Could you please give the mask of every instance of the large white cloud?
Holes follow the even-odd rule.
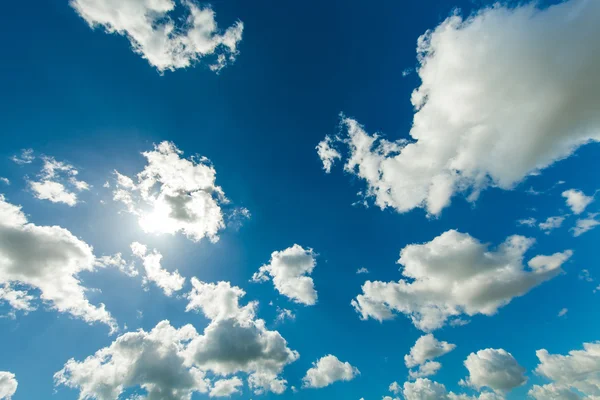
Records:
[[[328,355],[321,358],[314,363],[312,368],[309,369],[303,379],[303,387],[310,388],[321,388],[332,384],[338,381],[350,381],[360,374],[360,371],[349,363],[340,361],[338,358],[332,355]]]
[[[489,388],[500,394],[505,393],[515,388],[524,384],[528,380],[525,376],[525,369],[519,365],[515,358],[509,353],[503,349],[485,349],[469,355],[464,363],[469,372],[469,376],[461,383],[479,390],[485,387]]]
[[[17,389],[18,385],[18,381],[16,379],[14,374],[9,372],[4,371],[0,371],[0,399],[10,400],[15,393]]]
[[[317,293],[314,287],[313,279],[309,276],[312,272],[316,265],[315,254],[312,249],[305,249],[295,243],[293,246],[281,251],[276,251],[271,254],[271,259],[269,264],[261,266],[258,272],[253,275],[252,280],[255,282],[263,282],[272,279],[275,287],[281,294],[298,303],[308,305],[312,305],[316,304],[317,298]]]
[[[142,330],[127,333],[119,337],[109,346],[82,361],[69,360],[61,371],[55,375],[56,383],[79,389],[81,398],[115,399],[127,388],[140,386],[148,392],[148,400],[189,400],[194,392],[207,393],[212,397],[225,396],[235,393],[241,385],[241,380],[233,376],[225,380],[221,379],[212,384],[207,377],[208,372],[218,376],[228,376],[243,372],[248,373],[249,386],[256,394],[270,391],[281,393],[285,390],[287,381],[277,377],[285,366],[298,358],[298,353],[289,349],[285,340],[278,332],[267,330],[262,320],[255,318],[256,302],[240,307],[239,300],[245,293],[239,288],[222,281],[216,284],[205,283],[192,278],[194,289],[187,296],[190,301],[188,309],[201,311],[211,322],[200,335],[191,324],[177,329],[167,321],[160,322],[149,333]]]
[[[213,242],[218,240],[218,232],[225,227],[221,205],[228,203],[222,189],[215,184],[216,172],[205,158],[182,158],[182,153],[173,143],[165,141],[155,146],[154,150],[141,153],[147,160],[147,166],[137,175],[136,180],[116,172],[116,188],[113,193],[114,200],[123,202],[130,212],[138,216],[139,223],[144,232],[160,234],[181,232],[195,242],[207,237]]]
[[[497,249],[490,250],[488,245],[466,234],[451,229],[427,243],[407,245],[401,252],[398,263],[402,265],[402,275],[406,278],[396,282],[366,281],[362,287],[362,292],[351,303],[363,319],[372,318],[380,321],[393,318],[395,312],[406,314],[417,328],[430,332],[464,315],[472,316],[477,314],[492,315],[514,298],[523,295],[539,284],[558,275],[562,271],[561,266],[573,253],[569,250],[549,256],[537,256],[530,259],[527,267],[523,264],[524,254],[533,245],[534,240],[519,235],[510,236]]]
[[[408,354],[404,357],[406,367],[411,369],[417,367],[419,368],[415,371],[411,370],[409,373],[411,378],[416,378],[428,376],[435,374],[441,367],[441,363],[433,361],[433,360],[450,352],[455,349],[456,345],[443,341],[438,341],[431,333],[420,337],[415,343]]]
[[[435,216],[448,206],[454,193],[466,193],[471,201],[488,186],[510,189],[528,176],[571,154],[579,147],[587,143],[600,140],[600,117],[596,106],[600,101],[600,81],[597,72],[600,67],[600,42],[595,39],[600,33],[600,3],[596,1],[571,0],[540,10],[534,3],[515,7],[497,5],[485,8],[465,20],[456,13],[418,39],[418,65],[417,71],[422,85],[411,94],[415,112],[409,140],[387,141],[376,135],[369,135],[354,119],[342,118],[346,131],[339,139],[350,149],[345,161],[345,169],[366,181],[368,196],[374,197],[376,205],[382,208],[390,207],[402,212],[422,207]]]
[[[173,293],[182,289],[185,282],[185,278],[181,276],[177,270],[170,272],[162,267],[161,264],[162,255],[158,251],[154,250],[153,252],[149,253],[146,246],[138,242],[131,243],[131,249],[134,255],[142,260],[145,271],[144,283],[153,282],[164,291],[167,296],[171,296]]]
[[[545,349],[538,350],[536,354],[540,362],[535,371],[539,375],[551,380],[556,385],[563,388],[573,388],[588,396],[600,396],[600,342],[593,343],[583,343],[583,350],[571,350],[568,355],[551,354]]]
[[[85,296],[86,288],[82,286],[78,276],[82,271],[94,271],[98,266],[90,246],[73,235],[70,231],[58,226],[39,226],[28,222],[26,217],[19,207],[7,202],[2,194],[0,197],[0,286],[6,288],[13,284],[27,285],[40,290],[40,298],[59,312],[68,313],[87,322],[102,322],[116,330],[116,323],[103,304],[94,307]],[[21,300],[21,308],[28,308],[22,301],[30,302],[31,298],[19,294],[16,298]]]
[[[204,57],[213,56],[208,66],[213,70],[217,71],[233,61],[238,53],[237,46],[242,39],[243,23],[239,21],[224,31],[218,29],[214,11],[208,6],[200,7],[189,0],[176,1],[172,0],[71,0],[70,4],[85,21],[93,28],[101,26],[109,33],[116,33],[127,37],[132,45],[132,49],[160,71],[171,70],[188,67]],[[177,26],[172,12],[176,13],[184,9],[186,14],[185,22],[181,26]],[[179,2],[183,7],[176,7]]]

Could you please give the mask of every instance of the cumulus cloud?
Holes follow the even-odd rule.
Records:
[[[430,380],[426,378],[419,378],[413,382],[405,382],[403,388],[404,400],[503,400],[503,397],[492,392],[483,392],[476,396],[470,396],[463,394],[457,394],[447,391],[444,385]]]
[[[278,292],[296,302],[306,305],[312,305],[316,304],[317,298],[317,293],[314,287],[313,279],[309,276],[312,272],[316,265],[316,255],[312,249],[305,249],[295,243],[293,246],[281,251],[276,251],[271,254],[271,259],[269,264],[261,266],[258,272],[254,273],[252,280],[254,282],[263,282],[272,279],[275,287]]]
[[[182,233],[194,242],[207,238],[215,243],[218,239],[218,232],[225,227],[221,205],[229,203],[221,188],[215,184],[216,172],[205,158],[192,157],[188,159],[182,157],[183,153],[172,142],[163,141],[151,151],[141,153],[148,161],[143,170],[136,175],[136,180],[115,171],[116,185],[113,195],[113,200],[122,202],[132,214],[136,215],[142,229],[147,233],[168,234]]]
[[[485,349],[469,355],[464,363],[469,372],[469,376],[461,383],[479,390],[485,387],[489,388],[500,394],[505,393],[513,389],[526,383],[525,369],[519,365],[514,357],[509,353],[503,349]]]
[[[239,387],[243,386],[243,382],[238,377],[234,377],[229,379],[222,379],[215,382],[209,393],[209,397],[228,397],[232,395],[240,392]]]
[[[587,218],[581,218],[576,221],[576,226],[570,229],[574,237],[577,237],[585,233],[599,225],[600,225],[600,221],[596,219],[599,214],[597,213],[589,213]]]
[[[349,381],[355,378],[360,372],[358,369],[347,362],[342,362],[336,357],[332,355],[327,355],[313,363],[313,367],[308,370],[303,380],[303,387],[308,388],[321,388],[332,384],[338,381]]]
[[[339,141],[347,145],[348,153],[345,157],[345,170],[364,180],[367,185],[366,193],[381,209],[390,207],[402,213],[417,208],[425,208],[429,214],[438,215],[456,193],[466,194],[469,200],[475,200],[481,191],[491,186],[510,190],[527,177],[570,155],[579,147],[587,143],[600,140],[600,118],[595,107],[600,100],[600,81],[595,73],[600,67],[600,43],[592,39],[600,34],[600,4],[594,1],[570,0],[542,9],[532,3],[516,7],[497,5],[485,8],[465,19],[455,13],[419,38],[417,45],[418,74],[422,84],[412,93],[411,101],[415,109],[409,140],[388,141],[376,135],[369,135],[356,120],[343,117],[344,128]]]
[[[560,227],[566,218],[563,216],[554,216],[546,219],[547,220],[538,224],[539,228],[547,234],[548,234],[553,230]]]
[[[563,192],[562,196],[566,198],[566,203],[571,209],[573,213],[577,215],[581,214],[594,199],[594,196],[587,196],[580,190],[572,189]]]
[[[417,371],[412,370],[408,372],[411,378],[416,378],[429,376],[435,374],[441,367],[441,363],[433,361],[433,360],[450,352],[455,349],[456,345],[443,341],[438,341],[431,333],[420,337],[415,343],[408,354],[404,357],[406,367],[410,369],[418,367]]]
[[[341,159],[341,155],[332,145],[334,141],[330,136],[326,136],[316,147],[318,155],[321,160],[323,164],[323,168],[326,173],[330,173],[332,167],[334,163],[337,159]]]
[[[515,235],[509,237],[499,246],[491,251],[488,244],[482,243],[469,235],[453,230],[449,230],[427,243],[409,245],[402,249],[398,263],[402,265],[402,275],[406,278],[395,282],[367,281],[362,286],[362,292],[351,303],[363,319],[373,318],[380,321],[393,318],[396,311],[410,317],[414,325],[421,330],[430,331],[440,328],[450,321],[458,319],[464,315],[472,316],[477,314],[492,315],[514,298],[523,295],[536,286],[558,275],[562,271],[560,266],[571,257],[572,251],[568,250],[548,256],[536,256],[529,260],[527,268],[523,263],[525,253],[534,243],[533,239]]]
[[[18,385],[18,381],[16,379],[14,374],[9,372],[4,371],[0,371],[0,399],[10,400],[15,393],[17,389]]]
[[[567,355],[551,354],[545,349],[538,350],[536,354],[540,362],[535,370],[535,373],[552,381],[552,385],[535,388],[534,394],[547,392],[549,391],[554,392],[558,391],[568,393],[571,389],[575,389],[587,396],[594,398],[593,396],[600,396],[600,342],[584,343],[582,350],[572,350]],[[536,397],[541,400],[544,397]]]
[[[175,292],[181,290],[185,282],[185,278],[181,276],[177,270],[170,272],[161,267],[162,256],[155,248],[153,252],[149,253],[146,246],[138,242],[131,243],[131,250],[134,255],[142,260],[145,272],[144,282],[145,286],[149,282],[153,282],[164,291],[165,295],[170,296]]]
[[[35,297],[31,295],[25,290],[20,290],[16,289],[9,284],[0,285],[0,304],[4,302],[10,306],[11,310],[8,315],[12,318],[16,318],[16,311],[20,311],[26,314],[32,311],[36,310],[36,306],[31,303],[35,300]]]
[[[224,31],[218,28],[215,18],[215,13],[209,6],[201,7],[188,0],[175,1],[171,0],[71,0],[70,4],[91,28],[102,27],[108,33],[114,33],[127,37],[131,44],[133,51],[145,59],[160,72],[189,67],[199,60],[211,56],[208,66],[216,72],[234,60],[238,52],[237,47],[242,38],[243,24],[240,20]],[[185,11],[185,22],[181,25],[177,26],[172,14],[180,12]],[[178,2],[183,7],[175,7]]]
[[[50,201],[54,203],[63,203],[72,206],[76,205],[78,201],[77,193],[85,190],[89,190],[90,186],[87,182],[78,179],[78,175],[79,171],[69,164],[65,162],[58,161],[52,157],[43,155],[41,158],[43,162],[43,167],[36,180],[28,180],[28,183],[36,198]],[[34,157],[31,149],[30,157]],[[35,158],[29,159],[30,164]]]
[[[580,395],[572,391],[566,386],[552,384],[541,385],[534,385],[528,392],[528,396],[536,400],[579,400],[583,398]]]
[[[94,271],[97,267],[91,246],[76,237],[68,230],[58,226],[39,226],[29,222],[20,208],[6,201],[3,195],[0,195],[0,285],[6,289],[14,283],[39,289],[41,300],[60,312],[66,313],[90,323],[101,322],[116,330],[116,323],[103,304],[94,307],[85,296],[86,289],[81,283],[78,276],[82,271]],[[10,303],[22,309],[30,306],[24,305],[30,302],[31,297],[20,293],[15,296],[14,292]]]

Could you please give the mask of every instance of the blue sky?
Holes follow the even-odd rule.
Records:
[[[232,398],[359,399],[448,399],[448,395],[409,394],[413,384],[404,358],[422,335],[432,332],[436,339],[456,346],[446,354],[425,359],[443,364],[437,373],[417,380],[423,385],[443,384],[447,392],[472,396],[491,392],[504,399],[525,399],[535,385],[560,392],[563,398],[540,394],[536,399],[589,398],[600,394],[600,356],[583,345],[598,340],[599,326],[594,317],[600,273],[596,250],[600,230],[573,231],[578,221],[593,221],[599,209],[593,198],[600,186],[598,159],[600,86],[596,17],[600,17],[600,7],[592,1],[540,2],[536,5],[508,3],[492,10],[486,1],[363,2],[359,1],[250,2],[220,1],[196,6],[164,0],[155,3],[177,6],[156,24],[174,23],[182,29],[168,37],[185,48],[166,64],[155,63],[156,48],[104,29],[124,3],[143,11],[152,1],[81,0],[6,4],[0,20],[4,61],[0,67],[1,107],[0,188],[4,228],[0,229],[0,288],[25,291],[33,298],[28,313],[0,295],[0,369],[15,376],[0,383],[0,395],[18,380],[13,399],[76,399],[101,373],[85,381],[76,374],[89,366],[82,361],[130,332],[149,332],[165,319],[176,329],[192,323],[201,341],[204,329],[226,323],[219,297],[190,309],[193,276],[207,293],[220,281],[246,292],[228,318],[285,339],[288,359],[275,367],[250,360],[250,366],[219,375],[219,367],[195,360],[207,387],[168,397],[159,390],[158,399],[207,399],[218,379],[241,379]],[[76,261],[82,294],[94,310],[102,302],[119,330],[111,333],[106,321],[79,315],[68,297],[62,311],[55,300],[42,301],[44,289],[22,277],[22,269],[46,281],[61,274],[49,260],[51,252],[35,241],[13,242],[13,232],[43,232],[26,224],[49,228],[53,237],[67,229],[73,235],[66,241],[89,244],[88,271]],[[156,206],[174,207],[161,194],[186,202],[196,194],[215,202],[223,225],[207,222],[215,215],[204,208],[166,232],[171,217],[149,219],[147,230],[138,222]],[[204,39],[208,49],[190,43],[182,21],[192,10],[214,10],[217,25]],[[161,267],[172,279],[175,270],[186,281],[168,293],[142,264],[154,250],[162,255]],[[393,297],[394,283],[420,281],[398,269],[424,271],[423,286],[436,279],[444,290]],[[454,229],[475,247],[451,255],[456,237],[436,257],[418,251],[434,251],[433,239]],[[271,379],[287,380],[284,393],[255,393],[248,376],[268,372]],[[184,178],[148,173],[157,183],[145,198],[137,174],[148,168],[174,168]],[[511,234],[533,239],[521,254],[503,253],[501,245]],[[36,191],[34,183],[57,182],[77,199],[50,201],[47,186]],[[337,158],[328,174],[315,147],[327,137]],[[119,254],[138,274],[132,277],[112,265],[97,266],[101,257]],[[176,165],[216,172],[216,181],[193,182]],[[417,322],[431,305],[450,314],[426,326]],[[298,243],[302,257],[278,265],[274,252],[283,252]],[[157,156],[159,143],[169,143],[168,158],[153,164],[142,152]],[[577,380],[568,374],[584,356],[593,363]],[[123,384],[122,400],[141,393],[142,381]],[[417,39],[430,29],[433,36],[420,60],[417,56]],[[113,198],[120,188],[134,196],[132,208]],[[53,376],[72,358],[74,364],[61,385]],[[477,373],[486,367],[507,377],[493,382]],[[573,355],[542,362],[535,352],[543,348],[553,355]],[[365,295],[379,312],[350,304]],[[237,26],[240,30],[233,49],[223,38]],[[306,300],[306,279],[319,296],[313,304]],[[388,289],[364,290],[365,281],[382,281]],[[312,365],[329,354],[337,357],[332,367]],[[134,187],[119,186],[116,171],[134,180]],[[262,265],[270,266],[262,283],[251,280]],[[426,101],[411,104],[411,93],[419,87]],[[537,255],[552,256],[537,267],[526,263]],[[559,227],[545,230],[538,226],[555,216]],[[134,241],[148,247],[139,257],[131,253]],[[447,22],[455,14],[473,18],[464,24]],[[10,223],[8,217],[23,212],[28,222]],[[373,139],[374,147],[364,148],[351,139]],[[280,309],[290,310],[294,319],[277,320]],[[252,301],[258,302],[248,318],[241,310]],[[416,156],[402,139],[421,144]],[[54,176],[41,169],[62,161]],[[209,225],[216,235],[191,235]],[[388,389],[393,381],[405,387],[396,394]],[[112,398],[89,389],[88,398]],[[491,271],[480,280],[472,278],[487,267]],[[212,72],[222,54],[224,68]],[[59,265],[74,255],[59,254]],[[304,379],[311,367],[316,380]],[[522,283],[545,274],[536,284]],[[90,186],[76,188],[73,178]],[[208,310],[221,306],[218,318]],[[180,56],[191,65],[179,68]],[[470,377],[470,388],[458,384]],[[192,366],[179,366],[186,375]]]

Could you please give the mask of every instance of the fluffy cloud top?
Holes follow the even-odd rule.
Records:
[[[469,355],[464,363],[469,372],[469,377],[463,383],[479,390],[484,387],[489,388],[500,394],[506,393],[516,387],[523,385],[528,380],[525,376],[525,369],[519,365],[514,357],[509,353],[503,349],[485,349]]]
[[[206,376],[207,371],[219,376],[225,376],[243,372],[248,373],[249,386],[257,394],[269,391],[281,394],[286,388],[286,381],[277,377],[284,367],[298,358],[298,353],[289,349],[285,340],[277,331],[270,331],[265,328],[264,321],[255,318],[256,303],[252,302],[243,307],[239,307],[239,299],[244,295],[244,291],[225,282],[214,284],[205,283],[192,278],[193,289],[188,296],[190,303],[187,310],[199,310],[212,321],[200,335],[192,325],[175,328],[167,321],[162,321],[150,332],[141,331],[127,333],[119,337],[109,346],[80,362],[72,359],[55,375],[56,383],[79,389],[81,398],[115,399],[127,388],[139,385],[148,392],[148,399],[189,400],[194,392],[207,393],[212,397],[227,396],[237,392],[242,383],[235,377],[211,383]]]
[[[139,224],[146,233],[173,234],[180,232],[193,241],[199,241],[205,237],[214,242],[218,240],[218,231],[225,227],[221,205],[228,202],[221,188],[215,184],[216,172],[204,157],[198,160],[194,157],[187,159],[181,157],[183,153],[172,143],[164,141],[155,146],[154,150],[141,153],[148,160],[144,170],[137,174],[136,180],[116,172],[116,188],[113,193],[114,200],[124,203],[130,212],[138,216]]]
[[[0,286],[6,288],[14,283],[33,287],[40,290],[40,298],[58,311],[70,314],[87,322],[102,322],[116,330],[116,323],[103,304],[97,306],[91,305],[85,295],[86,288],[81,285],[78,274],[84,271],[94,271],[97,266],[91,247],[67,230],[58,226],[39,226],[28,222],[26,217],[19,207],[7,202],[2,194],[0,196]],[[22,309],[28,308],[31,297],[22,293],[13,294],[8,303]]]
[[[10,400],[15,393],[17,389],[18,385],[18,381],[16,379],[14,374],[9,372],[4,371],[0,371],[0,399]]]
[[[171,13],[177,12],[175,0],[71,0],[71,5],[84,20],[93,28],[101,26],[109,33],[116,33],[128,38],[134,51],[145,59],[159,71],[172,70],[188,67],[201,58],[213,56],[209,66],[213,70],[217,71],[233,61],[238,53],[237,46],[242,39],[243,23],[239,21],[224,31],[218,30],[214,11],[209,7],[199,7],[189,0],[178,1],[187,10],[184,26],[176,26]]]
[[[568,388],[573,388],[588,396],[600,396],[600,342],[593,343],[583,343],[583,350],[571,350],[568,355],[557,355],[551,354],[545,349],[538,350],[536,354],[540,362],[535,371],[537,374],[553,381],[553,385],[535,388],[534,393],[542,393],[550,391],[557,391],[566,392]],[[539,400],[544,397],[538,397]]]
[[[336,357],[332,355],[328,355],[323,357],[313,364],[313,367],[308,370],[303,380],[303,387],[310,388],[321,388],[330,385],[335,382],[340,381],[349,381],[355,378],[360,372],[358,369],[347,362],[342,362]]]
[[[551,384],[541,385],[534,385],[528,392],[528,396],[536,400],[580,400],[582,397],[578,394],[572,391],[566,386]]]
[[[153,282],[164,291],[167,296],[171,296],[173,293],[182,289],[185,282],[185,278],[181,276],[177,270],[170,272],[161,267],[161,263],[162,255],[156,250],[149,254],[146,246],[138,242],[131,243],[131,249],[134,255],[142,260],[145,271],[144,283]]]
[[[566,198],[566,203],[571,209],[574,214],[581,214],[594,199],[594,196],[586,196],[582,191],[574,189],[570,189],[563,192],[562,196]]]
[[[417,48],[421,85],[412,94],[411,100],[416,110],[409,140],[388,141],[367,133],[357,121],[343,117],[346,132],[339,139],[349,148],[349,154],[345,159],[345,169],[367,182],[367,195],[374,198],[376,205],[382,208],[391,207],[401,212],[424,207],[429,214],[438,215],[448,204],[455,193],[466,193],[472,201],[488,186],[511,189],[526,177],[570,155],[579,147],[587,143],[600,140],[600,117],[595,106],[600,100],[600,82],[596,72],[600,67],[600,42],[581,39],[600,35],[600,4],[596,1],[571,0],[539,10],[534,3],[515,7],[496,5],[482,10],[466,20],[455,14],[419,38]]]
[[[419,378],[413,382],[405,382],[403,388],[404,400],[503,400],[503,397],[491,392],[484,392],[476,396],[470,396],[462,394],[456,394],[452,392],[448,392],[443,384],[438,383],[425,378]]]
[[[456,345],[443,341],[439,341],[431,334],[421,336],[416,342],[414,346],[410,349],[410,353],[404,356],[405,365],[409,368],[419,367],[418,370],[409,372],[411,378],[415,378],[429,376],[434,374],[441,368],[441,364],[433,361],[434,359],[444,355],[455,349]]]
[[[312,305],[316,304],[317,298],[317,293],[314,287],[313,279],[309,276],[312,272],[316,265],[315,254],[312,249],[305,249],[295,243],[293,246],[281,251],[276,251],[271,254],[271,259],[269,264],[261,266],[258,272],[253,275],[252,281],[257,282],[263,282],[272,279],[276,289],[283,295],[298,303],[308,305]]]
[[[406,314],[417,328],[428,332],[444,326],[449,319],[454,320],[465,314],[471,316],[478,314],[492,315],[514,298],[523,295],[539,284],[558,275],[561,271],[561,265],[573,255],[570,250],[548,256],[537,256],[529,260],[528,267],[523,265],[524,254],[533,244],[535,240],[516,235],[508,237],[496,250],[490,250],[489,245],[481,242],[467,234],[449,230],[427,243],[407,245],[401,252],[398,263],[402,265],[402,275],[407,278],[396,282],[366,281],[362,287],[363,292],[351,302],[363,319],[372,318],[380,321],[393,318],[395,312]]]

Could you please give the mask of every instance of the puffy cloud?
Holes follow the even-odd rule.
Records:
[[[463,394],[456,394],[452,392],[448,392],[443,384],[438,383],[425,378],[419,378],[412,382],[404,382],[403,393],[405,400],[503,400],[503,397],[491,392],[485,392],[481,393],[477,396],[470,396]]]
[[[293,246],[281,251],[276,251],[271,254],[270,264],[261,266],[258,272],[253,275],[252,281],[257,282],[267,281],[271,278],[278,292],[296,302],[307,305],[312,305],[316,304],[317,298],[317,293],[314,287],[313,279],[309,276],[312,272],[316,265],[315,254],[312,249],[305,249],[295,243]]]
[[[238,377],[234,377],[229,379],[222,379],[215,382],[209,393],[209,397],[228,397],[232,395],[240,392],[239,387],[243,386],[243,382]]]
[[[318,155],[321,160],[323,164],[323,168],[326,173],[330,173],[332,167],[334,163],[337,159],[341,159],[341,155],[332,145],[334,141],[330,136],[326,136],[316,147]]]
[[[443,341],[438,341],[431,333],[420,337],[415,343],[408,354],[404,357],[406,368],[412,368],[420,366],[419,376],[413,376],[416,377],[421,377],[434,374],[442,366],[438,363],[432,363],[431,361],[450,352],[455,349],[456,345]]]
[[[76,194],[67,190],[61,183],[50,181],[35,182],[33,180],[30,184],[31,188],[34,192],[37,199],[48,200],[54,203],[63,203],[72,206],[77,205],[77,198]]]
[[[46,156],[42,156],[43,166],[41,172],[38,176],[39,181],[28,181],[29,185],[37,199],[48,200],[54,203],[63,203],[72,206],[76,205],[78,201],[76,192],[79,192],[90,189],[89,183],[77,179],[78,171],[70,164],[56,160],[52,157]]]
[[[566,218],[563,216],[554,216],[546,219],[546,221],[539,223],[539,228],[544,231],[547,235],[548,234],[553,230],[560,227]]]
[[[303,387],[310,388],[321,388],[332,384],[338,381],[349,381],[355,378],[360,372],[358,369],[347,362],[342,362],[336,357],[332,355],[327,355],[313,363],[313,367],[308,370],[303,380]]]
[[[18,386],[18,382],[16,379],[14,374],[9,372],[4,371],[0,371],[0,399],[10,400],[16,391]]]
[[[278,378],[277,375],[271,372],[266,372],[265,371],[252,373],[248,378],[248,383],[250,388],[255,394],[259,395],[267,392],[271,392],[277,394],[281,394],[286,391],[287,385],[287,381],[284,379]],[[296,392],[295,386],[291,386],[292,391]]]
[[[596,213],[589,213],[587,218],[581,218],[576,221],[576,226],[570,229],[574,237],[577,237],[599,225],[600,225],[600,221],[595,218],[600,214]]]
[[[71,0],[71,5],[76,11],[92,28],[103,27],[107,33],[115,33],[127,37],[134,51],[145,59],[160,72],[191,66],[197,61],[210,55],[213,59],[208,66],[216,72],[233,61],[238,53],[237,46],[242,39],[243,23],[239,21],[224,31],[218,29],[214,11],[209,7],[199,7],[190,0],[180,0],[186,11],[185,24],[177,27],[171,13],[178,12],[175,0]]]
[[[566,198],[566,203],[571,209],[573,213],[577,215],[582,213],[587,207],[595,198],[592,196],[586,196],[582,191],[574,189],[570,189],[563,192],[562,196]]]
[[[185,353],[188,342],[199,335],[191,325],[186,325],[179,329],[172,327],[168,321],[161,321],[149,333],[142,330],[126,333],[115,340],[110,346],[101,349],[81,362],[71,359],[54,376],[56,384],[79,389],[81,399],[112,400],[118,398],[125,389],[139,385],[148,392],[147,400],[190,400],[192,392],[206,393],[210,387],[204,373],[196,367],[186,363]]]
[[[579,147],[587,143],[600,140],[600,118],[595,107],[600,100],[600,81],[595,73],[600,67],[600,43],[593,39],[600,34],[600,3],[592,1],[569,0],[540,10],[532,3],[516,7],[497,5],[485,8],[465,20],[455,13],[419,38],[417,46],[418,74],[422,84],[412,93],[411,101],[415,109],[409,140],[387,141],[376,135],[370,135],[353,119],[343,117],[344,133],[339,140],[347,145],[349,153],[345,160],[345,170],[366,181],[368,197],[373,197],[376,205],[382,208],[392,207],[399,212],[406,212],[416,208],[425,208],[429,214],[438,215],[456,193],[467,193],[469,200],[475,200],[480,192],[490,186],[511,189],[527,177],[570,155]]]
[[[137,182],[130,178],[115,171],[116,187],[113,193],[113,199],[126,205],[128,211],[138,216],[139,225],[146,233],[169,234],[182,233],[193,241],[197,242],[206,237],[215,243],[218,239],[218,232],[225,227],[221,205],[229,203],[220,187],[215,185],[216,171],[205,158],[182,158],[182,152],[173,143],[165,141],[154,146],[154,150],[141,153],[147,159],[147,165],[136,177]]]
[[[245,296],[245,291],[238,287],[232,286],[229,282],[221,281],[217,283],[209,283],[203,282],[194,277],[191,278],[192,287],[192,291],[186,296],[189,301],[185,311],[201,311],[208,318],[213,321],[218,321],[230,319],[236,319],[245,322],[254,318],[257,302],[251,302],[241,308],[239,302],[241,297]]]
[[[528,392],[528,396],[536,400],[579,400],[583,397],[572,391],[566,386],[559,385],[553,384],[547,384],[542,386],[538,385],[534,385]]]
[[[142,260],[145,272],[144,283],[153,282],[164,291],[167,296],[171,296],[173,293],[182,289],[185,282],[185,278],[181,276],[177,270],[170,272],[161,267],[161,262],[162,256],[156,249],[151,253],[149,253],[146,246],[138,242],[131,243],[131,249],[134,255]]]
[[[528,380],[525,376],[525,369],[519,365],[514,357],[509,353],[503,349],[485,349],[469,355],[464,363],[469,372],[469,377],[461,383],[479,390],[485,386],[499,393],[504,393],[524,384]]]
[[[567,388],[573,388],[588,396],[600,396],[600,342],[593,343],[583,343],[583,350],[573,350],[567,355],[550,354],[546,349],[537,350],[536,354],[540,362],[534,371],[539,375],[553,381],[554,386],[551,388],[562,388],[561,391],[567,390]],[[541,388],[537,390],[544,394]],[[551,390],[546,387],[546,391]]]
[[[372,318],[380,321],[393,318],[395,311],[409,316],[416,327],[425,331],[432,331],[445,325],[449,320],[454,321],[464,315],[472,316],[477,314],[492,315],[514,298],[523,295],[536,286],[556,276],[562,271],[561,266],[573,253],[569,250],[549,256],[536,256],[529,260],[528,267],[523,265],[524,254],[533,245],[534,240],[519,235],[510,236],[494,250],[489,250],[489,246],[466,234],[451,229],[427,243],[407,245],[401,252],[398,263],[402,265],[402,275],[407,278],[396,282],[366,281],[362,287],[362,292],[351,303],[363,319]]]
[[[401,392],[402,388],[398,383],[399,382],[393,381],[389,386],[388,390],[393,393],[395,394],[399,394]]]
[[[13,283],[29,286],[40,290],[40,298],[59,312],[68,313],[87,322],[102,322],[116,330],[116,323],[103,304],[96,306],[92,305],[85,296],[86,288],[82,286],[78,276],[82,271],[94,271],[97,267],[91,246],[76,237],[68,230],[58,226],[39,226],[28,222],[26,217],[19,207],[7,202],[2,194],[0,196],[0,284],[6,289]],[[30,296],[12,293],[10,298],[26,307],[22,301],[29,303]]]

